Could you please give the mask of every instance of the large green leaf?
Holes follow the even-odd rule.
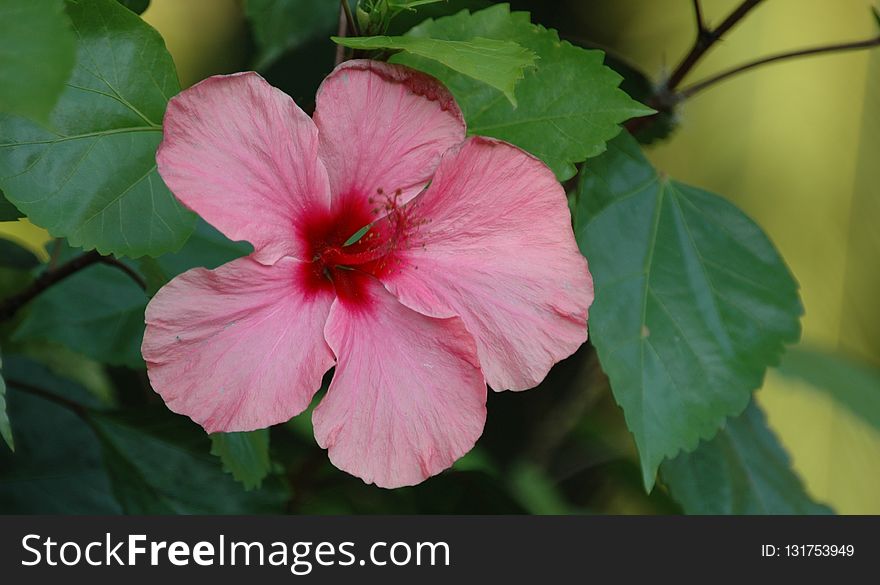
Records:
[[[334,42],[351,48],[368,50],[385,49],[404,51],[409,54],[433,60],[450,69],[501,91],[510,104],[516,107],[517,103],[514,92],[514,88],[517,82],[522,79],[526,69],[534,66],[536,59],[535,53],[512,41],[488,39],[476,37],[466,41],[448,40],[410,36],[375,36],[371,37],[345,38],[333,37]]]
[[[6,384],[3,377],[2,360],[2,354],[0,354],[0,435],[12,451],[14,451],[14,443],[11,426],[7,410],[6,399]]]
[[[795,342],[800,334],[799,317],[802,313],[796,281],[766,235],[742,212],[719,196],[663,178],[651,167],[632,137],[625,133],[609,145],[608,152],[585,167],[576,205],[576,234],[581,249],[588,258],[595,285],[595,301],[590,312],[591,339],[639,449],[645,485],[650,488],[662,459],[696,448],[699,440],[713,437],[727,417],[744,411],[752,391],[761,385],[767,366],[777,364],[785,344]]]
[[[417,38],[469,41],[476,37],[515,42],[535,53],[539,58],[536,67],[526,72],[523,80],[516,87],[517,108],[507,101],[503,92],[447,67],[434,60],[407,53],[396,54],[390,60],[417,68],[435,76],[448,86],[462,108],[470,133],[495,137],[511,142],[539,157],[550,166],[561,180],[571,178],[577,170],[573,164],[603,153],[606,142],[619,133],[619,124],[630,118],[648,114],[651,110],[634,101],[617,87],[622,78],[603,64],[604,55],[601,51],[581,49],[559,39],[555,31],[531,23],[527,12],[510,12],[506,3],[472,13],[463,11],[453,16],[425,21],[407,34]]]
[[[0,114],[0,185],[8,198],[34,222],[57,236],[66,236],[73,246],[130,256],[156,255],[180,248],[192,230],[195,215],[185,210],[167,189],[156,171],[155,151],[162,137],[161,123],[168,99],[180,90],[174,66],[159,34],[116,0],[91,0],[68,3],[68,11],[77,35],[76,64],[68,84],[50,117],[51,130],[17,116]]]
[[[319,36],[328,34],[335,29],[340,8],[339,3],[329,0],[246,0],[246,14],[250,21],[253,29],[258,51],[255,61],[255,68],[261,70],[265,69],[286,52],[294,49]]]
[[[825,351],[812,347],[799,345],[789,350],[780,364],[779,372],[785,376],[799,379],[808,383],[816,389],[827,393],[857,416],[880,430],[880,372],[876,369],[838,353]]]
[[[126,513],[147,513],[166,512],[200,514],[280,513],[287,498],[287,491],[277,480],[259,490],[247,492],[230,476],[223,471],[219,460],[210,454],[210,441],[205,433],[185,417],[174,415],[163,409],[146,409],[136,413],[118,414],[91,414],[90,418],[103,446],[108,471],[116,496]]]
[[[147,301],[146,295],[126,274],[114,267],[98,264],[80,271],[47,290],[29,305],[26,316],[12,336],[15,341],[49,341],[59,343],[101,362],[138,368],[144,367],[140,349],[144,328],[144,312]]]
[[[244,485],[245,489],[250,490],[260,486],[270,470],[269,445],[269,429],[261,429],[250,432],[216,433],[211,435],[211,453],[219,457],[222,462],[224,471],[231,473],[233,477]]]
[[[814,502],[806,492],[802,480],[792,471],[788,455],[767,425],[764,413],[753,402],[742,415],[729,420],[724,428],[711,441],[703,442],[693,453],[683,453],[662,465],[661,476],[673,495],[687,514],[832,514],[828,507]]]
[[[64,0],[3,0],[0,4],[0,112],[16,114],[44,121],[61,95],[74,63],[74,36],[68,17],[64,14]]]

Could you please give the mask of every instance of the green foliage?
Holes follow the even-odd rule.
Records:
[[[510,480],[511,490],[514,496],[530,514],[547,515],[562,515],[576,513],[567,503],[555,484],[544,471],[532,464],[524,463],[514,468],[511,472]]]
[[[163,407],[155,408],[144,406],[128,412],[108,412],[99,400],[77,385],[59,378],[29,360],[14,356],[5,364],[13,399],[10,403],[12,423],[18,444],[16,455],[0,452],[0,513],[61,513],[65,514],[166,513],[206,514],[223,513],[279,513],[288,495],[285,487],[277,480],[267,481],[263,489],[247,492],[222,470],[219,460],[210,454],[210,441],[203,431],[186,418],[172,414]],[[27,380],[27,387],[22,387],[17,380]]]
[[[137,14],[141,14],[148,8],[150,4],[150,0],[118,0],[121,4],[130,10]]]
[[[426,21],[411,30],[407,36],[444,40],[471,41],[476,37],[517,43],[540,57],[535,68],[526,72],[524,78],[516,87],[517,108],[507,101],[503,92],[429,59],[408,53],[395,54],[390,61],[412,66],[435,76],[450,88],[462,109],[471,134],[490,136],[509,141],[539,157],[550,166],[562,181],[571,177],[577,172],[574,164],[602,153],[606,142],[619,133],[619,124],[631,118],[648,114],[651,110],[634,101],[618,88],[621,77],[603,65],[603,52],[582,49],[559,39],[555,31],[531,23],[527,12],[510,12],[506,3],[473,13],[464,11],[452,16]]]
[[[127,256],[157,255],[180,248],[192,230],[194,215],[184,209],[167,189],[156,171],[155,150],[161,139],[161,122],[168,99],[180,90],[174,66],[159,34],[116,0],[93,0],[68,3],[68,12],[77,35],[76,64],[69,82],[50,116],[51,130],[16,116],[0,114],[0,185],[7,197],[35,223],[49,230],[54,235],[67,237],[72,245]]]
[[[126,274],[114,267],[98,264],[80,271],[47,290],[29,305],[26,316],[13,335],[14,341],[48,341],[60,343],[73,350],[105,363],[138,368],[144,367],[140,352],[144,328],[144,311],[147,301],[146,295]]]
[[[713,194],[658,176],[631,136],[622,134],[603,157],[592,161],[582,176],[576,210],[576,235],[593,273],[596,297],[590,312],[591,338],[639,449],[645,486],[651,488],[660,461],[697,447],[698,440],[712,438],[727,417],[745,410],[752,391],[761,385],[767,366],[777,363],[785,345],[799,339],[801,307],[796,282],[766,235],[737,208]]]
[[[419,7],[437,4],[446,0],[358,0],[354,13],[357,20],[361,35],[368,36],[385,33],[394,18],[403,12],[408,11],[413,12]]]
[[[385,49],[399,51],[438,62],[451,70],[486,84],[502,92],[509,102],[516,108],[517,103],[514,93],[515,84],[523,78],[524,71],[535,64],[536,54],[512,41],[495,40],[476,37],[466,41],[442,40],[409,36],[396,37],[382,36],[346,38],[332,37],[335,42],[351,48],[368,50]]]
[[[880,27],[880,12],[876,7],[872,6],[871,9],[876,23],[877,23],[879,29]]]
[[[114,497],[102,462],[100,445],[95,436],[74,409],[49,398],[55,396],[67,401],[77,408],[98,407],[98,403],[84,390],[51,374],[31,361],[7,354],[4,359],[4,374],[7,378],[9,411],[16,442],[15,455],[0,448],[0,513],[33,514],[118,514],[122,510]],[[19,380],[43,389],[48,398],[35,396],[16,385]]]
[[[312,39],[330,33],[335,27],[339,12],[339,3],[331,0],[247,0],[245,5],[246,15],[250,20],[258,50],[254,67],[259,70],[264,70],[285,53],[301,46]]]
[[[246,490],[251,490],[260,486],[270,470],[269,445],[269,429],[261,429],[250,432],[216,433],[211,435],[211,453],[221,459],[224,471],[231,473],[234,479],[242,483]]]
[[[800,345],[788,350],[780,365],[779,372],[785,376],[805,381],[816,389],[827,393],[837,401],[846,407],[855,415],[880,430],[880,371],[865,364],[860,363],[840,354],[825,351],[815,348]]]
[[[833,512],[826,506],[817,504],[808,496],[800,479],[791,469],[788,456],[767,424],[762,410],[753,402],[742,415],[729,420],[724,428],[711,441],[703,442],[693,453],[683,453],[662,465],[661,476],[673,495],[687,514],[828,514]]]
[[[157,259],[149,258],[141,258],[137,264],[148,285],[147,293],[151,296],[172,278],[192,268],[201,267],[213,269],[232,260],[248,254],[253,250],[249,243],[231,241],[210,225],[199,218],[194,232],[182,249],[175,253],[164,255]]]
[[[1,190],[0,193],[0,222],[7,221],[14,221],[24,216],[5,196]]]
[[[259,491],[246,492],[221,468],[220,461],[210,454],[211,446],[207,435],[189,420],[160,408],[122,414],[89,414],[92,424],[100,440],[114,492],[125,513],[185,513],[190,514],[279,512],[287,493],[277,481]]]
[[[0,266],[24,271],[36,268],[40,263],[38,258],[31,252],[12,241],[0,238]]]
[[[0,112],[15,114],[45,121],[61,94],[72,69],[74,60],[74,36],[69,19],[64,13],[64,0],[4,0],[0,5]]]
[[[3,375],[2,353],[0,355],[0,435],[11,450],[15,449],[11,426],[7,411],[6,398],[6,384]]]

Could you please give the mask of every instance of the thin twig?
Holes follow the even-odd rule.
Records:
[[[341,0],[340,5],[339,19],[337,37],[345,37],[347,33],[348,18],[345,11],[346,0]],[[335,65],[337,66],[345,60],[345,55],[346,47],[340,44],[336,44]]]
[[[7,386],[18,389],[25,392],[55,403],[65,407],[71,410],[84,418],[88,410],[82,405],[69,399],[46,390],[28,383],[11,378],[6,380]]]
[[[101,261],[101,256],[97,251],[92,251],[76,257],[55,269],[45,271],[29,286],[23,291],[4,300],[0,306],[0,322],[8,320],[21,308],[44,291],[52,286],[85,268]]]
[[[696,38],[692,48],[670,75],[663,87],[662,93],[673,93],[686,76],[710,49],[731,29],[737,24],[753,9],[764,0],[745,0],[719,25],[713,29],[701,28],[697,30]],[[699,3],[695,1],[695,7],[699,10]],[[698,17],[702,23],[702,11]]]
[[[816,47],[786,52],[766,57],[731,68],[687,87],[678,92],[677,96],[679,100],[687,99],[729,78],[767,64],[801,57],[871,48],[880,46],[880,36],[867,40]]]
[[[100,262],[106,265],[119,269],[131,278],[142,290],[147,291],[147,285],[144,279],[134,270],[122,262],[113,257],[107,256],[101,256]]]
[[[696,24],[697,32],[698,36],[702,34],[708,30],[705,21],[702,10],[701,1],[699,0],[693,0],[694,13]]]
[[[140,286],[145,289],[146,285],[143,279],[127,266],[114,258],[101,256],[97,251],[90,251],[72,259],[55,269],[45,271],[25,289],[19,293],[4,299],[0,305],[0,322],[6,321],[14,316],[16,312],[42,293],[51,287],[82,270],[97,263],[103,263],[121,270],[134,280]]]

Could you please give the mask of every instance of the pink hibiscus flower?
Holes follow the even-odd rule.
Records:
[[[521,390],[537,385],[555,363],[573,353],[586,339],[588,309],[593,297],[591,276],[574,240],[564,190],[544,163],[508,143],[481,137],[467,138],[461,113],[451,95],[435,79],[404,67],[363,60],[341,64],[320,86],[313,120],[286,95],[254,73],[211,77],[170,101],[164,121],[164,138],[157,155],[159,172],[176,197],[231,239],[251,242],[255,252],[214,270],[195,268],[175,278],[158,292],[147,308],[143,352],[151,382],[171,410],[189,416],[209,432],[254,430],[287,421],[307,408],[328,370],[335,365],[332,383],[312,416],[316,440],[337,467],[383,488],[416,484],[445,469],[471,449],[484,430],[487,388]]]

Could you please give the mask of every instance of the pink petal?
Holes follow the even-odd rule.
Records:
[[[400,202],[404,202],[419,192],[430,179],[442,155],[447,149],[463,140],[466,130],[461,113],[451,94],[434,78],[406,67],[367,60],[352,60],[339,65],[324,81],[317,94],[314,118],[319,129],[321,157],[328,171],[335,205],[352,205],[351,199],[363,201],[376,196],[379,188],[391,197],[397,189],[401,190]]]
[[[362,296],[355,302],[335,301],[324,334],[338,358],[338,364],[327,394],[313,412],[314,430],[318,445],[328,449],[331,461],[339,468],[381,487],[397,487],[416,484],[448,467],[471,448],[482,432],[486,415],[486,387],[478,365],[473,341],[458,318],[440,319],[425,316],[404,307],[371,277],[358,285]]]
[[[401,263],[382,277],[387,287],[408,307],[435,317],[458,315],[475,338],[482,367],[489,384],[496,390],[522,390],[536,386],[555,363],[573,353],[586,339],[588,310],[593,298],[592,280],[586,262],[575,244],[565,193],[549,168],[537,159],[504,142],[474,136],[444,157],[428,191],[411,203],[405,217],[409,227],[408,240],[396,257]]]
[[[321,384],[323,374],[334,364],[334,357],[324,340],[322,331],[333,300],[331,293],[301,293],[304,264],[291,258],[282,259],[275,266],[265,266],[246,256],[213,270],[197,268],[178,276],[160,290],[147,307],[145,335],[142,350],[152,385],[173,411],[190,417],[210,432],[248,431],[287,421],[304,410]]]
[[[303,243],[297,232],[304,215],[329,208],[330,199],[327,172],[318,157],[317,129],[310,118],[287,95],[271,86],[255,72],[211,77],[184,91],[170,101],[164,119],[164,139],[157,152],[158,169],[169,188],[183,204],[196,212],[231,239],[248,241],[255,247],[255,260],[269,265],[284,255],[302,256]]]

